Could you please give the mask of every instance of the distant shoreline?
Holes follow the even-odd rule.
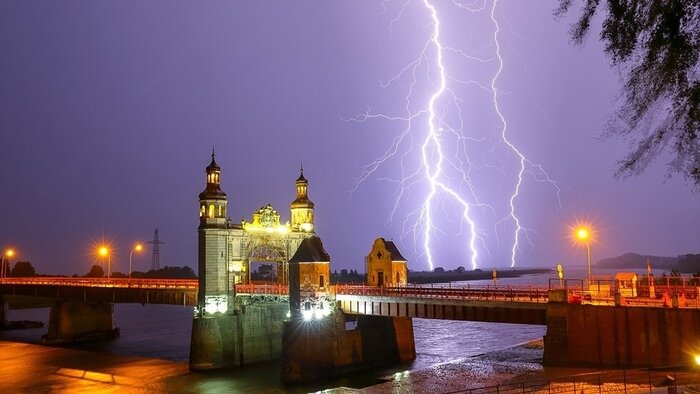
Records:
[[[482,270],[478,269],[471,271],[447,271],[443,272],[425,271],[409,271],[408,276],[408,282],[412,284],[447,283],[449,282],[493,279],[493,270]],[[524,275],[536,275],[556,272],[554,270],[546,268],[533,268],[529,269],[506,269],[500,270],[496,269],[497,278],[513,278],[520,277]]]

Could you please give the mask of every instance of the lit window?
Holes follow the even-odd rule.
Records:
[[[215,214],[215,208],[213,204],[209,206],[209,218],[214,218]]]

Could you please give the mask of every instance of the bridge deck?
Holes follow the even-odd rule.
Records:
[[[135,303],[168,304],[194,306],[197,302],[198,279],[166,279],[90,278],[54,277],[32,277],[30,278],[3,278],[0,282],[0,290],[2,294],[91,301],[121,303]]]
[[[335,287],[337,305],[347,314],[353,314],[383,316],[398,316],[422,318],[524,324],[546,325],[547,295],[546,289],[531,287],[514,288],[510,287],[497,288],[475,287],[461,287],[457,288],[441,287],[389,287],[347,286],[339,285]]]

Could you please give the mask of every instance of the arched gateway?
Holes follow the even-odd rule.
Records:
[[[215,161],[215,156],[212,151],[212,161],[206,169],[206,188],[199,196],[199,215],[200,219],[198,243],[199,247],[198,264],[200,280],[199,294],[200,306],[209,312],[226,312],[232,303],[233,287],[235,283],[266,282],[288,284],[288,261],[294,254],[303,240],[314,235],[314,205],[308,197],[308,182],[303,174],[303,168],[296,182],[296,199],[290,204],[291,222],[280,223],[280,213],[268,204],[255,211],[250,222],[243,220],[239,223],[235,223],[228,218],[228,197],[220,188],[220,168]]]

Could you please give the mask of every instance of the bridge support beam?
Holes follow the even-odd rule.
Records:
[[[86,303],[74,301],[59,301],[51,308],[49,322],[48,333],[42,337],[42,342],[49,344],[59,344],[108,339],[113,339],[119,336],[119,329],[113,327],[113,305],[108,303]]]
[[[353,330],[346,330],[345,317],[342,311],[338,310],[331,315],[321,320],[305,321],[301,319],[293,319],[285,323],[282,339],[282,366],[281,379],[286,382],[304,382],[374,367],[413,361],[416,357],[412,322],[410,318],[404,317],[358,316],[357,328]]]
[[[257,303],[242,306],[235,314],[218,314],[194,317],[193,322],[190,347],[190,370],[197,371],[222,369],[279,359],[281,352],[281,341],[283,325],[289,310],[288,302],[286,301]]]
[[[692,364],[694,355],[700,352],[700,309],[692,308],[668,308],[567,304],[565,292],[551,291],[547,314],[547,327],[543,363],[552,366],[584,366],[617,368],[678,366]]]
[[[9,306],[7,302],[6,303],[2,294],[0,294],[0,328],[4,328],[4,327],[8,326],[8,316]]]

